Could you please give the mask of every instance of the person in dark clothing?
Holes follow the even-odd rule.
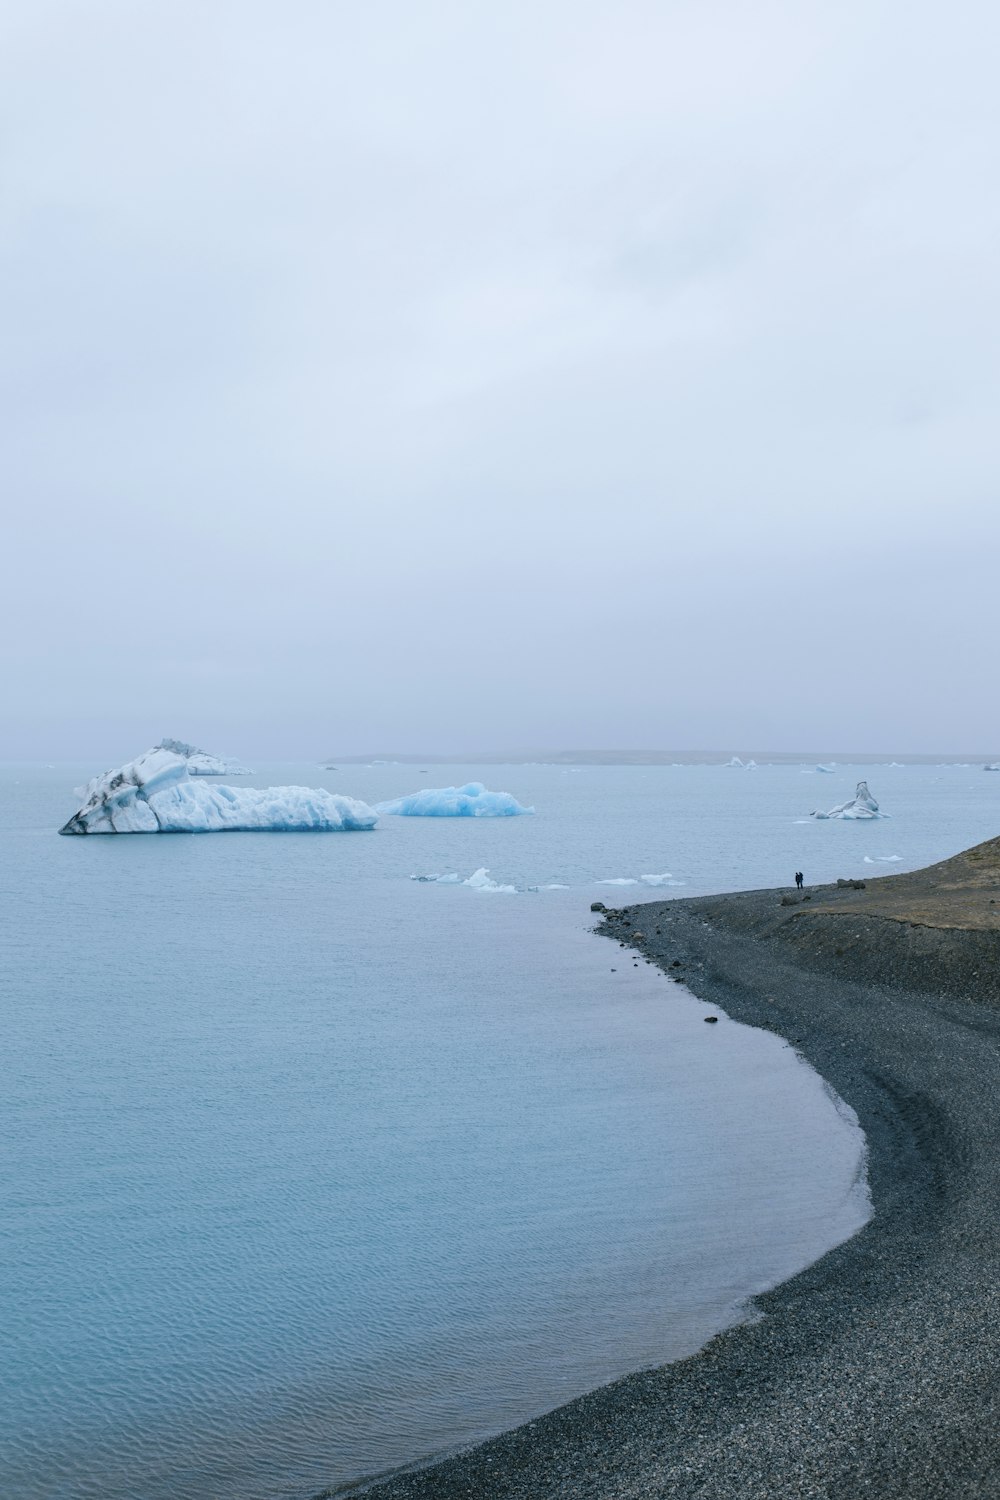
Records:
[[[803,889],[804,877],[803,872],[796,872],[795,877],[795,881],[797,889]]]

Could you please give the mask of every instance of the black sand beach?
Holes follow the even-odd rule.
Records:
[[[925,1500],[1000,1495],[1000,905],[1000,839],[927,870],[868,882],[865,888],[807,888],[804,894],[773,890],[642,905],[606,915],[601,931],[630,945],[736,1020],[772,1029],[791,1041],[855,1110],[868,1139],[874,1218],[860,1234],[757,1302],[762,1318],[721,1334],[692,1359],[625,1378],[432,1468],[397,1475],[364,1491],[370,1500],[539,1500],[543,1497],[701,1497],[721,1500],[792,1496]]]

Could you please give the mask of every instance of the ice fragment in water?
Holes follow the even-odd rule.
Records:
[[[513,885],[498,883],[490,877],[488,869],[479,868],[461,884],[476,890],[512,894],[517,893],[517,887]]]
[[[410,879],[418,882],[451,885],[460,885],[481,891],[518,894],[518,886],[500,883],[491,878],[488,869],[480,868],[464,880],[456,873],[424,875],[411,875]],[[538,887],[528,888],[537,892]]]

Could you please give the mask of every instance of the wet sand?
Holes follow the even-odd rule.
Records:
[[[430,1468],[399,1474],[363,1491],[372,1500],[540,1500],[544,1497],[697,1497],[701,1500],[767,1500],[787,1496],[933,1500],[1000,1495],[1000,907],[1000,839],[925,871],[868,881],[864,889],[828,887],[754,892],[625,907],[604,917],[600,931],[634,949],[738,1021],[774,1030],[792,1042],[855,1110],[867,1137],[874,1216],[864,1231],[758,1301],[760,1319],[728,1330],[691,1359],[630,1376]]]

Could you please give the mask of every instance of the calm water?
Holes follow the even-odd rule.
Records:
[[[704,1006],[590,931],[589,903],[787,882],[797,867],[811,880],[915,867],[998,831],[1000,778],[977,769],[867,768],[864,773],[893,820],[870,824],[795,821],[852,793],[856,772],[806,776],[796,768],[454,768],[350,767],[337,774],[298,765],[267,768],[253,783],[317,783],[370,800],[475,776],[537,807],[536,817],[502,820],[385,819],[374,834],[59,839],[54,832],[74,806],[71,789],[97,766],[0,770],[0,920],[5,1060],[0,1122],[2,1384],[0,1494],[26,1500],[290,1500],[515,1423],[628,1370],[688,1353],[740,1313],[745,1297],[784,1278],[856,1229],[865,1216],[860,1133],[815,1075],[777,1038],[726,1022],[706,1028]],[[412,875],[469,874],[484,866],[501,885],[570,887],[507,894],[411,880]],[[654,889],[595,882],[667,876],[685,884]]]

